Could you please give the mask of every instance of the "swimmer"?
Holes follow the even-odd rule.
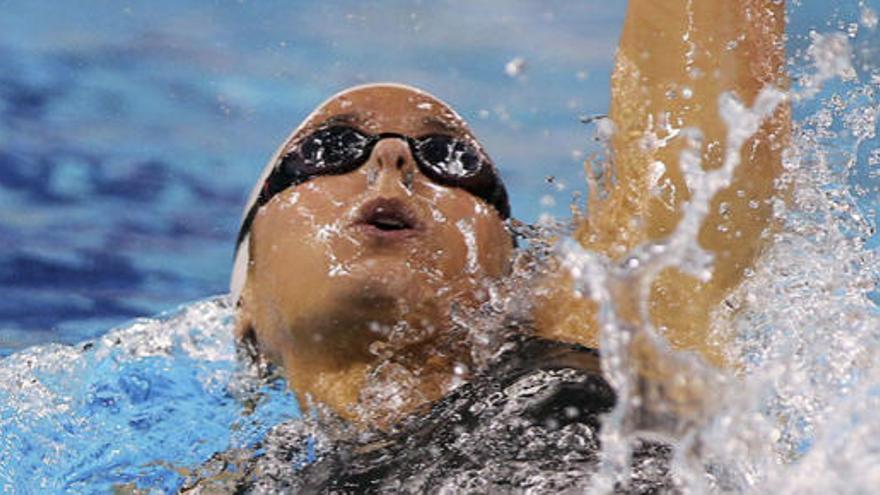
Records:
[[[487,301],[487,289],[510,273],[514,242],[505,222],[511,217],[507,194],[496,167],[464,121],[448,105],[421,90],[397,84],[373,84],[345,90],[319,106],[282,145],[269,162],[250,197],[240,231],[231,288],[238,306],[236,332],[241,340],[253,343],[259,354],[283,368],[293,390],[327,406],[341,417],[381,429],[442,398],[467,375],[473,364],[465,332],[453,321]],[[575,234],[581,244],[616,258],[647,239],[667,237],[680,219],[680,207],[690,196],[677,160],[686,142],[679,131],[696,127],[704,133],[701,153],[705,170],[721,164],[725,129],[718,114],[718,96],[732,90],[749,106],[764,85],[784,86],[783,5],[778,1],[694,2],[687,0],[634,0],[629,3],[612,83],[611,117],[616,130],[611,142],[617,181],[605,185],[607,195],[590,195],[589,216]],[[722,350],[708,342],[711,315],[754,263],[765,242],[789,119],[782,108],[747,143],[731,186],[716,195],[698,240],[717,257],[713,279],[703,283],[675,269],[663,273],[651,290],[652,317],[675,348],[697,350],[709,361],[723,366]],[[591,301],[573,296],[565,274],[549,275],[527,331],[548,339],[597,348],[595,312]],[[393,394],[376,401],[376,381],[393,386]],[[369,401],[369,412],[357,407]]]
[[[514,246],[505,222],[511,217],[507,196],[496,167],[461,118],[446,104],[422,91],[394,83],[354,87],[326,101],[285,141],[267,165],[248,202],[239,235],[231,287],[237,306],[236,333],[254,354],[280,366],[304,406],[309,396],[361,431],[317,456],[309,451],[323,432],[282,424],[265,438],[261,454],[240,463],[235,452],[218,453],[192,487],[214,493],[217,486],[268,488],[262,491],[323,492],[423,491],[483,478],[487,465],[496,477],[483,491],[515,490],[519,467],[539,465],[564,477],[547,476],[550,490],[587,488],[599,447],[595,440],[601,415],[614,406],[614,392],[602,378],[594,304],[574,294],[565,271],[548,272],[529,320],[516,322],[515,344],[491,363],[485,375],[475,369],[467,334],[452,321],[485,302],[488,289],[511,274]],[[670,235],[690,194],[678,160],[686,144],[681,130],[694,127],[702,132],[701,159],[706,171],[720,166],[726,130],[718,114],[718,96],[731,91],[748,107],[764,86],[785,87],[784,4],[778,1],[696,2],[689,0],[629,0],[611,87],[612,154],[615,181],[592,180],[588,214],[573,236],[583,245],[617,260],[636,245]],[[656,278],[650,292],[651,321],[674,348],[699,352],[708,362],[725,367],[723,344],[708,339],[713,318],[759,257],[772,229],[771,203],[785,193],[775,190],[791,118],[782,105],[745,144],[732,184],[714,197],[698,242],[716,257],[712,279],[703,282],[672,268]],[[701,407],[700,394],[658,348],[636,342],[632,349],[641,379],[656,380],[684,401],[667,401],[682,418],[686,407]],[[650,468],[634,470],[629,489],[636,494],[674,491],[668,470],[669,445],[645,444],[633,454]]]
[[[486,299],[488,285],[509,273],[513,241],[505,223],[511,214],[506,191],[494,164],[464,122],[447,104],[421,90],[397,84],[373,84],[345,90],[318,107],[276,152],[252,194],[241,229],[231,290],[238,304],[237,336],[255,341],[261,353],[283,367],[294,390],[330,407],[344,417],[355,420],[354,404],[361,400],[368,375],[380,380],[383,373],[396,385],[395,401],[387,401],[387,411],[370,410],[372,421],[389,422],[421,405],[438,400],[462,377],[452,369],[465,370],[471,366],[462,331],[453,325],[453,313],[474,310]]]

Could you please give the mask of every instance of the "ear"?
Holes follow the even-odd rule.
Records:
[[[256,341],[256,330],[252,309],[254,307],[252,299],[252,292],[246,282],[241,292],[238,302],[236,304],[236,312],[234,332],[235,339],[240,341],[245,340],[251,340]]]

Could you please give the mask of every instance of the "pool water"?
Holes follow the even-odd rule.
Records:
[[[512,195],[514,216],[536,223],[550,215],[567,219],[572,193],[584,190],[582,159],[600,147],[580,117],[605,113],[613,52],[625,5],[608,2],[477,3],[395,2],[381,12],[357,2],[308,4],[238,3],[198,9],[160,0],[150,5],[3,3],[0,24],[0,224],[0,276],[5,294],[0,303],[0,409],[0,486],[8,493],[91,493],[134,488],[170,493],[185,485],[196,469],[219,451],[262,455],[260,444],[274,425],[300,419],[299,407],[283,380],[260,375],[237,359],[231,335],[232,313],[225,294],[234,237],[245,196],[270,152],[313,106],[341,87],[364,81],[396,80],[421,86],[452,103],[471,123],[502,170]],[[742,364],[733,379],[694,363],[688,370],[717,387],[718,407],[697,418],[672,463],[678,489],[690,493],[870,493],[880,480],[880,422],[874,413],[880,394],[880,321],[876,304],[878,179],[877,94],[880,89],[880,4],[858,0],[836,3],[802,0],[789,7],[789,52],[794,94],[806,95],[794,105],[796,126],[785,179],[796,185],[791,205],[781,205],[775,215],[785,227],[733,300],[740,310],[724,315],[717,331],[733,342],[729,359]],[[574,245],[560,248],[572,264],[614,274]],[[617,424],[602,448],[628,445],[632,432]],[[606,463],[596,486],[614,479]],[[692,363],[686,355],[668,351],[670,361]],[[623,397],[620,414],[639,409]]]
[[[0,23],[0,284],[0,355],[44,342],[75,343],[139,316],[151,316],[196,299],[226,292],[240,214],[251,188],[275,148],[319,102],[349,85],[372,81],[396,81],[419,86],[450,102],[471,124],[501,169],[512,196],[515,216],[533,222],[543,213],[567,216],[571,193],[583,190],[583,157],[590,151],[592,131],[578,118],[606,112],[610,69],[624,6],[606,2],[515,4],[493,1],[467,7],[447,2],[396,1],[376,9],[355,1],[230,3],[205,7],[163,0],[144,5],[84,1],[61,6],[53,2],[3,2]],[[517,56],[526,62],[518,75],[509,76],[504,67]]]
[[[54,345],[26,350],[4,360],[0,390],[0,437],[4,454],[0,467],[0,483],[8,493],[96,493],[127,485],[148,487],[163,491],[174,491],[183,478],[179,470],[198,465],[217,451],[239,444],[248,445],[261,437],[269,425],[299,415],[296,402],[280,382],[261,391],[249,389],[259,381],[238,371],[229,323],[231,312],[222,299],[194,303],[180,313],[158,320],[140,322],[92,342],[73,346]],[[244,395],[261,402],[252,415],[242,415]]]

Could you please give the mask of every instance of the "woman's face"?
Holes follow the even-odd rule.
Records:
[[[403,346],[425,341],[449,324],[451,306],[473,307],[486,297],[485,285],[508,272],[512,242],[497,209],[462,189],[436,184],[420,171],[407,141],[394,136],[378,141],[364,165],[344,175],[323,175],[289,188],[271,198],[258,212],[251,227],[249,271],[242,301],[245,315],[265,352],[285,361],[295,353],[301,359],[318,359],[312,352],[334,350],[331,360],[367,359],[369,343],[389,339],[390,330]],[[331,121],[353,127],[369,134],[393,133],[413,137],[440,133],[473,140],[463,121],[443,104],[427,94],[398,86],[369,86],[345,93],[321,107],[286,146],[295,149],[298,140]]]

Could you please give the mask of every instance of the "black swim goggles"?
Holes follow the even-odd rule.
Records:
[[[492,162],[467,139],[443,134],[430,134],[415,138],[395,133],[369,134],[353,127],[342,125],[331,125],[319,129],[303,138],[287,153],[280,158],[265,181],[256,200],[243,220],[237,241],[238,247],[248,233],[258,210],[278,193],[316,177],[326,175],[340,175],[356,170],[368,160],[375,145],[383,139],[398,138],[406,141],[420,171],[430,179],[439,184],[462,189],[479,198],[495,208],[504,220],[510,217],[510,206],[505,188]]]

